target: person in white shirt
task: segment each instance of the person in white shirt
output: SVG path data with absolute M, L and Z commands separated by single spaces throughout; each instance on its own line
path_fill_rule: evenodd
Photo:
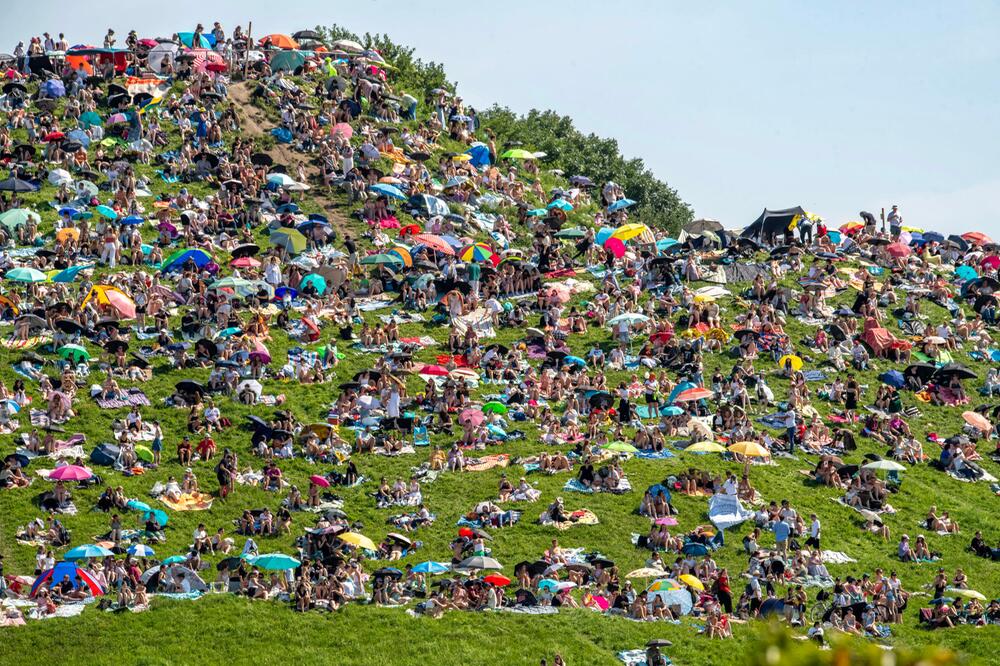
M 811 523 L 809 531 L 809 536 L 804 545 L 820 550 L 821 524 L 816 514 L 814 513 L 810 515 Z
M 736 496 L 738 492 L 738 483 L 735 474 L 731 473 L 723 484 L 722 489 L 723 494 L 731 496 Z

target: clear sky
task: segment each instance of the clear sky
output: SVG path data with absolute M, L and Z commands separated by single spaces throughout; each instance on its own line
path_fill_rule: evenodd
M 219 19 L 228 31 L 253 19 L 255 35 L 293 31 L 336 22 L 356 32 L 387 32 L 395 41 L 416 47 L 419 57 L 444 63 L 466 101 L 483 108 L 496 100 L 518 111 L 548 107 L 572 117 L 581 130 L 617 138 L 626 156 L 637 156 L 678 191 L 699 216 L 715 217 L 731 228 L 745 226 L 764 209 L 803 205 L 838 226 L 864 209 L 874 211 L 898 202 L 907 223 L 945 231 L 984 230 L 1000 240 L 1000 89 L 995 82 L 1000 63 L 1000 3 L 984 1 L 881 3 L 859 2 L 749 2 L 725 0 L 709 3 L 506 0 L 502 2 L 352 1 L 302 0 L 258 2 L 169 0 L 139 3 L 39 0 L 6 5 L 0 29 L 0 50 L 10 51 L 21 38 L 64 30 L 70 43 L 98 43 L 109 26 L 123 38 L 131 27 L 142 36 L 168 35 Z

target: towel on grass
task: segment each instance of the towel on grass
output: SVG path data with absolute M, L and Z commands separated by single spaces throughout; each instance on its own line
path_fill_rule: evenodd
M 211 508 L 214 498 L 210 495 L 206 493 L 195 492 L 197 493 L 183 494 L 176 501 L 169 498 L 165 495 L 161 495 L 159 499 L 170 508 L 175 511 L 196 511 L 207 510 Z
M 134 406 L 149 406 L 151 403 L 143 391 L 137 388 L 130 388 L 120 393 L 117 398 L 95 398 L 97 405 L 103 409 L 116 409 Z M 96 390 L 101 391 L 98 385 Z M 93 396 L 93 386 L 91 392 Z
M 571 520 L 563 522 L 557 522 L 552 520 L 547 510 L 538 518 L 541 525 L 552 526 L 560 530 L 567 530 L 573 526 L 582 525 L 595 525 L 599 524 L 599 520 L 596 514 L 592 511 L 588 509 L 580 509 L 569 513 Z
M 510 454 L 494 454 L 476 458 L 466 459 L 465 470 L 478 472 L 496 468 L 506 468 L 509 464 Z
M 660 460 L 675 457 L 673 453 L 665 449 L 660 451 L 654 451 L 640 450 L 634 454 L 636 458 L 651 460 Z
M 645 649 L 637 649 L 633 650 L 621 651 L 617 653 L 617 658 L 627 666 L 646 666 L 646 653 Z M 667 665 L 672 664 L 671 660 L 664 655 L 662 655 Z
M 738 525 L 752 517 L 754 513 L 744 508 L 738 497 L 720 493 L 712 496 L 709 501 L 708 514 L 711 522 L 720 529 L 724 529 Z
M 24 340 L 19 339 L 12 334 L 4 338 L 0 338 L 0 346 L 9 349 L 17 350 L 20 349 L 26 349 L 50 342 L 53 336 L 47 334 L 32 336 Z
M 569 479 L 563 486 L 563 490 L 567 492 L 577 492 L 591 494 L 595 492 L 603 492 L 615 494 L 621 494 L 632 491 L 632 487 L 630 481 L 625 477 L 621 477 L 616 487 L 611 489 L 602 487 L 593 487 L 589 488 L 585 486 L 576 478 Z
M 837 551 L 824 550 L 821 554 L 823 562 L 827 564 L 838 564 L 855 563 L 858 561 L 843 552 Z

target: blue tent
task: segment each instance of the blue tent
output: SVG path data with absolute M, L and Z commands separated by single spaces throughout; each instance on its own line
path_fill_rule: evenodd
M 465 152 L 471 156 L 470 164 L 478 169 L 491 165 L 489 150 L 486 144 L 478 143 Z

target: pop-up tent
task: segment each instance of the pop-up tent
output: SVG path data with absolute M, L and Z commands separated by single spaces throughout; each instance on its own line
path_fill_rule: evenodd
M 744 229 L 740 237 L 756 239 L 769 238 L 777 234 L 782 234 L 788 229 L 797 216 L 805 215 L 805 211 L 800 205 L 792 208 L 777 210 L 765 209 L 753 223 Z

